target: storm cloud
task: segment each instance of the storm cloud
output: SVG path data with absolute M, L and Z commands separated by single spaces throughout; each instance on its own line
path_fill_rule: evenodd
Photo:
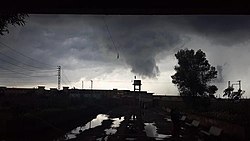
M 141 76 L 143 78 L 159 78 L 162 71 L 170 71 L 159 68 L 159 63 L 164 63 L 168 66 L 168 62 L 160 62 L 168 56 L 173 56 L 176 51 L 181 48 L 192 48 L 205 50 L 213 65 L 222 67 L 221 75 L 223 80 L 239 78 L 235 74 L 235 67 L 242 68 L 246 65 L 250 65 L 247 58 L 250 30 L 250 16 L 233 16 L 180 15 L 143 15 L 139 16 L 115 15 L 109 16 L 99 15 L 31 15 L 27 18 L 25 27 L 10 27 L 10 33 L 0 37 L 0 41 L 7 44 L 14 49 L 49 65 L 49 66 L 27 58 L 1 45 L 1 53 L 11 56 L 18 60 L 33 66 L 40 67 L 40 69 L 25 66 L 23 63 L 14 61 L 7 57 L 0 54 L 0 59 L 7 60 L 16 65 L 36 70 L 32 72 L 26 69 L 18 68 L 5 62 L 0 60 L 2 67 L 34 76 L 43 74 L 38 72 L 46 72 L 42 70 L 54 68 L 55 72 L 44 74 L 56 75 L 56 67 L 61 65 L 67 74 L 71 81 L 78 81 L 83 75 L 86 78 L 91 79 L 104 74 L 110 74 L 118 68 L 129 69 L 133 74 Z M 1 73 L 1 75 L 17 77 L 16 73 Z M 240 62 L 234 54 L 244 53 Z M 57 79 L 52 77 L 44 79 L 53 82 Z M 93 70 L 88 72 L 83 70 Z M 223 66 L 226 62 L 227 66 Z M 33 80 L 37 78 L 29 78 Z
M 140 18 L 131 16 L 133 17 L 125 17 L 123 20 L 123 17 L 113 17 L 108 21 L 110 22 L 109 26 L 113 34 L 112 38 L 113 37 L 116 41 L 118 50 L 120 54 L 124 59 L 127 64 L 131 67 L 131 72 L 138 74 L 142 76 L 152 77 L 156 77 L 160 72 L 158 67 L 156 57 L 160 52 L 167 51 L 173 48 L 182 43 L 182 37 L 178 34 L 173 31 L 170 27 L 167 27 L 167 24 L 163 22 L 161 23 L 155 22 L 155 20 L 161 20 L 155 17 L 149 17 L 145 16 Z
M 231 15 L 203 15 L 191 16 L 185 15 L 187 16 L 172 16 L 169 21 L 170 22 L 176 25 L 177 30 L 181 31 L 183 35 L 183 33 L 191 34 L 201 36 L 210 40 L 212 43 L 230 47 L 237 44 L 248 41 L 249 40 L 250 24 L 250 18 L 249 16 Z
M 155 58 L 158 53 L 165 51 L 174 47 L 182 42 L 181 36 L 173 31 L 165 22 L 159 22 L 160 18 L 156 17 L 144 16 L 140 17 L 134 16 L 114 16 L 110 17 L 98 16 L 82 16 L 60 15 L 52 15 L 46 16 L 38 15 L 32 15 L 28 21 L 27 25 L 24 27 L 19 29 L 14 38 L 17 43 L 10 42 L 9 40 L 13 40 L 13 37 L 9 37 L 8 44 L 17 48 L 17 47 L 25 53 L 37 58 L 37 57 L 46 62 L 55 66 L 62 64 L 67 69 L 73 69 L 81 67 L 85 67 L 79 62 L 86 62 L 93 61 L 97 63 L 101 66 L 110 65 L 109 62 L 119 54 L 119 57 L 131 68 L 131 72 L 146 77 L 156 77 L 159 73 L 159 69 L 157 65 L 157 61 Z M 104 17 L 110 31 L 111 36 L 106 29 L 104 22 Z M 112 44 L 111 40 L 114 40 L 115 45 Z M 115 66 L 120 64 L 111 64 Z

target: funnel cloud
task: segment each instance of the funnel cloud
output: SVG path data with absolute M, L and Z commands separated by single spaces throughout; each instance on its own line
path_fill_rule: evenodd
M 250 16 L 223 15 L 219 16 L 185 15 L 117 15 L 108 16 L 100 15 L 34 15 L 29 16 L 26 21 L 26 25 L 22 27 L 10 27 L 10 33 L 0 37 L 0 42 L 5 43 L 14 49 L 33 58 L 37 59 L 54 67 L 55 71 L 52 75 L 56 75 L 56 66 L 61 65 L 66 74 L 71 81 L 76 83 L 82 79 L 106 78 L 109 75 L 124 77 L 122 73 L 119 75 L 113 74 L 120 70 L 128 71 L 127 77 L 137 75 L 144 79 L 161 80 L 168 74 L 169 77 L 174 74 L 174 65 L 173 61 L 176 61 L 174 55 L 180 48 L 202 49 L 207 55 L 209 61 L 213 66 L 217 66 L 218 78 L 214 81 L 223 84 L 229 80 L 237 80 L 242 79 L 242 85 L 246 84 L 246 79 L 249 75 L 250 65 L 248 55 L 250 51 L 249 47 L 250 29 Z M 40 72 L 50 67 L 30 60 L 17 54 L 5 47 L 1 45 L 1 53 L 15 58 L 20 61 L 34 66 L 41 67 Z M 31 73 L 26 69 L 22 69 L 0 60 L 2 67 L 26 74 L 39 75 L 41 74 L 36 70 Z M 7 73 L 2 73 L 10 82 L 20 80 L 38 80 L 37 78 L 31 78 L 17 79 L 23 75 L 9 72 Z M 0 54 L 0 59 L 4 60 L 8 60 L 18 66 L 23 66 L 21 62 L 16 62 Z M 52 83 L 56 82 L 56 77 L 38 78 Z M 223 64 L 225 63 L 229 64 L 225 67 Z M 170 65 L 170 67 L 163 67 Z

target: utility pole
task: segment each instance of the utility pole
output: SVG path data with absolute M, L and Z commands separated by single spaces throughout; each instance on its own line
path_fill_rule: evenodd
M 58 90 L 60 90 L 61 76 L 61 66 L 59 66 L 57 67 L 58 75 Z
M 93 80 L 91 80 L 91 91 L 93 87 Z
M 82 90 L 84 87 L 84 81 L 82 81 Z

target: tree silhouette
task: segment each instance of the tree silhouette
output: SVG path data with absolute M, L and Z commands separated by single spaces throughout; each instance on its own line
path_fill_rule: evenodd
M 10 24 L 15 26 L 16 25 L 21 26 L 25 25 L 25 20 L 24 22 L 25 17 L 28 17 L 28 15 L 23 13 L 4 13 L 2 14 L 1 12 L 0 17 L 0 35 L 4 35 L 4 33 L 9 33 L 8 26 Z
M 200 49 L 196 52 L 192 49 L 180 49 L 175 55 L 178 61 L 178 65 L 174 68 L 176 72 L 172 77 L 172 83 L 176 84 L 180 93 L 181 96 L 198 97 L 206 98 L 209 97 L 214 97 L 214 93 L 218 90 L 216 86 L 214 85 L 209 85 L 209 82 L 213 79 L 217 77 L 217 72 L 214 67 L 210 65 L 206 57 L 205 53 L 201 50 Z
M 241 97 L 245 92 L 246 91 L 242 91 L 240 88 L 238 91 L 234 92 L 234 88 L 231 86 L 230 86 L 224 90 L 224 92 L 223 97 L 228 96 L 229 99 L 235 100 L 239 100 Z

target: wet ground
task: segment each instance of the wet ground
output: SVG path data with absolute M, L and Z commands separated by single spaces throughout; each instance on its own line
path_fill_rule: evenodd
M 88 122 L 73 129 L 60 138 L 56 139 L 55 141 L 67 140 L 70 141 L 127 141 L 131 141 L 135 140 L 144 141 L 160 140 L 177 141 L 175 140 L 182 141 L 200 141 L 205 139 L 200 137 L 198 133 L 197 130 L 190 128 L 185 127 L 180 131 L 180 135 L 177 139 L 172 136 L 172 130 L 173 124 L 170 117 L 169 113 L 166 112 L 157 108 L 143 109 L 136 109 L 133 107 L 129 107 L 121 107 L 115 108 L 109 112 L 105 114 L 99 114 L 94 118 Z
M 112 110 L 106 114 L 99 114 L 93 119 L 84 125 L 80 125 L 67 133 L 63 136 L 57 139 L 58 141 L 62 140 L 77 141 L 95 141 L 93 140 L 101 141 L 132 140 L 169 140 L 171 137 L 172 124 L 167 115 L 164 111 L 160 111 L 154 108 L 148 109 L 135 109 L 134 107 L 130 107 L 126 106 L 127 107 L 122 107 L 116 108 Z

